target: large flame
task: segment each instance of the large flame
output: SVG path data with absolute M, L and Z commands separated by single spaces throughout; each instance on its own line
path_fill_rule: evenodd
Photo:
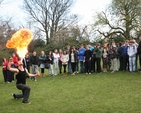
M 9 48 L 14 48 L 19 56 L 20 58 L 24 58 L 27 53 L 28 53 L 28 49 L 27 48 L 33 37 L 33 36 L 30 30 L 26 29 L 22 29 L 13 34 L 11 39 L 7 41 L 6 47 Z

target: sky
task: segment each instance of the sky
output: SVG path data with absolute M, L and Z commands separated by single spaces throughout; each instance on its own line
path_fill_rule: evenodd
M 111 1 L 112 0 L 75 0 L 75 2 L 72 8 L 71 13 L 74 14 L 78 14 L 81 19 L 79 23 L 80 24 L 88 24 L 92 22 L 93 18 L 92 18 L 96 11 L 101 11 L 105 9 L 103 8 L 106 8 Z M 20 8 L 22 5 L 22 0 L 4 0 L 4 1 L 1 6 L 0 9 L 0 15 L 4 18 L 13 17 L 12 20 L 16 23 L 23 25 L 25 24 L 25 21 L 24 20 L 26 16 Z

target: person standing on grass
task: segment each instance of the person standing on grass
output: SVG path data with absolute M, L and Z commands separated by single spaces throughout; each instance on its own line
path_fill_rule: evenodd
M 110 73 L 113 73 L 117 71 L 118 70 L 117 63 L 117 54 L 113 46 L 111 46 L 109 53 L 111 61 L 112 70 L 114 70 Z
M 136 60 L 137 48 L 134 44 L 134 41 L 132 40 L 130 40 L 128 50 L 127 48 L 127 53 L 129 56 L 129 71 L 131 72 L 135 72 L 136 70 Z
M 53 59 L 54 67 L 54 75 L 57 75 L 58 71 L 58 69 L 59 57 L 60 57 L 57 49 L 55 49 L 53 55 L 54 61 Z
M 123 71 L 125 71 L 129 70 L 129 57 L 127 51 L 127 50 L 129 46 L 129 41 L 127 39 L 122 47 L 123 49 L 122 48 L 123 52 L 122 50 L 123 62 Z
M 39 57 L 40 66 L 41 72 L 41 77 L 45 77 L 44 72 L 45 68 L 46 56 L 44 51 L 41 51 L 41 55 Z
M 63 52 L 61 48 L 59 51 L 59 73 L 62 74 L 62 61 L 61 60 Z
M 71 74 L 72 72 L 71 66 L 71 62 L 68 62 L 68 73 Z M 67 45 L 67 53 L 69 56 L 71 47 L 70 45 Z
M 16 83 L 16 87 L 20 90 L 22 90 L 22 94 L 13 94 L 14 99 L 16 99 L 23 98 L 23 99 L 22 103 L 25 104 L 30 104 L 30 102 L 28 102 L 29 97 L 30 93 L 30 89 L 31 90 L 29 86 L 26 85 L 26 75 L 34 77 L 32 76 L 39 76 L 39 73 L 33 74 L 28 73 L 28 70 L 27 69 L 23 67 L 23 63 L 20 59 L 17 64 L 17 68 L 12 68 L 11 66 L 12 62 L 10 61 L 8 64 L 8 70 L 12 72 L 16 73 L 16 78 L 17 82 Z
M 2 70 L 4 79 L 5 84 L 7 81 L 7 71 L 8 61 L 5 59 L 7 58 L 3 58 L 2 66 Z
M 17 68 L 18 56 L 14 53 L 12 53 L 13 64 L 12 65 L 13 68 Z M 15 73 L 11 72 L 12 82 L 14 82 L 14 74 Z
M 69 63 L 71 63 L 72 74 L 70 75 L 75 75 L 76 67 L 77 58 L 77 54 L 72 47 L 69 54 Z
M 101 73 L 102 69 L 101 71 L 101 61 L 102 55 L 102 51 L 100 43 L 97 43 L 97 47 L 95 51 L 96 55 L 96 59 L 97 69 L 97 73 Z
M 18 62 L 18 58 L 15 53 L 12 53 L 12 55 L 14 66 L 13 64 L 14 68 L 17 68 L 18 63 L 17 65 Z
M 106 43 L 103 48 L 102 54 L 103 66 L 103 72 L 107 72 L 108 60 L 108 53 Z
M 91 74 L 91 64 L 92 52 L 89 47 L 89 45 L 87 45 L 86 48 L 86 50 L 84 54 L 84 58 L 85 66 L 85 70 L 86 74 Z
M 119 62 L 119 71 L 123 71 L 123 53 L 122 55 L 123 51 L 123 45 L 124 47 L 123 43 L 120 42 L 118 45 L 118 50 Z
M 48 74 L 53 76 L 54 75 L 53 62 L 54 61 L 53 52 L 51 51 L 50 50 L 47 56 L 46 61 L 46 62 L 50 64 L 50 66 L 48 70 Z
M 39 57 L 37 55 L 36 51 L 33 51 L 33 53 L 30 59 L 31 64 L 32 68 L 32 73 L 34 74 L 38 72 L 38 71 Z M 37 81 L 36 76 L 30 78 L 33 79 L 35 81 Z
M 140 67 L 139 70 L 141 73 L 141 37 L 140 35 L 139 40 L 140 41 L 137 49 L 137 50 L 139 57 L 139 63 Z
M 69 60 L 69 57 L 66 51 L 64 49 L 63 54 L 61 59 L 64 70 L 63 76 L 64 74 L 64 76 L 67 75 L 66 70 L 67 65 Z
M 13 78 L 14 74 L 14 73 L 8 70 L 7 71 L 7 83 L 13 82 L 12 81 L 14 77 Z M 14 58 L 10 57 L 9 56 L 8 63 L 11 62 L 11 65 L 9 65 L 13 68 L 15 68 L 14 65 L 13 59 Z
M 138 51 L 136 54 L 136 59 L 135 63 L 136 67 L 136 72 L 138 69 Z M 135 45 L 137 49 L 139 44 L 136 42 L 136 40 L 135 39 L 131 40 L 134 42 L 134 47 Z
M 85 49 L 83 44 L 81 44 L 80 48 L 78 50 L 78 56 L 80 64 L 80 72 L 83 73 L 85 72 L 85 65 L 84 60 L 84 56 L 86 49 Z
M 26 69 L 27 67 L 28 72 L 30 72 L 30 58 L 29 54 L 26 54 L 25 57 Z

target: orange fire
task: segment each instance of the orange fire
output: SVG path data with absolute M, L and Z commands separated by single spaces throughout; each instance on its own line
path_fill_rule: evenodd
M 19 56 L 20 58 L 24 58 L 27 53 L 28 53 L 28 49 L 27 48 L 33 37 L 32 32 L 30 30 L 26 29 L 22 29 L 13 34 L 11 39 L 7 41 L 6 47 L 9 48 L 14 48 Z

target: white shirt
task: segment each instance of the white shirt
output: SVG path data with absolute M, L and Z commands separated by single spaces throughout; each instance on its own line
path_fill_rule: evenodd
M 59 53 L 55 54 L 57 53 L 53 53 L 54 61 L 54 62 L 58 62 L 59 60 L 59 56 L 60 58 Z
M 137 47 L 134 45 L 129 45 L 128 49 L 127 50 L 127 54 L 130 56 L 128 57 L 136 56 L 137 52 Z

